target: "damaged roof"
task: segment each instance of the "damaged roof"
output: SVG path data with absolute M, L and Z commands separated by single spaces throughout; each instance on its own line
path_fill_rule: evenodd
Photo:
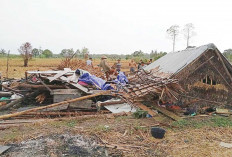
M 174 52 L 169 53 L 157 60 L 152 63 L 143 69 L 148 70 L 149 70 L 159 67 L 160 71 L 160 72 L 171 73 L 176 73 L 183 69 L 184 68 L 198 57 L 207 50 L 210 49 L 216 49 L 216 46 L 212 43 L 198 47 L 192 48 L 188 48 L 184 50 L 180 51 Z

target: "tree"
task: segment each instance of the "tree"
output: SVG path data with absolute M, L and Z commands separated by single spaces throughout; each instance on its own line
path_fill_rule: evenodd
M 27 43 L 22 44 L 18 50 L 19 51 L 21 55 L 24 60 L 24 67 L 27 67 L 28 65 L 29 58 L 30 60 L 32 57 L 32 46 L 29 42 L 25 42 Z
M 63 49 L 60 54 L 62 57 L 71 57 L 75 55 L 74 51 L 71 47 L 71 49 Z
M 161 52 L 157 52 L 157 50 L 153 51 L 153 49 L 150 54 L 150 58 L 154 59 L 155 60 L 156 60 L 167 54 L 166 52 L 162 52 L 161 50 Z
M 87 59 L 88 57 L 89 52 L 88 48 L 84 48 L 86 47 L 82 48 L 81 53 L 83 57 L 83 58 Z
M 39 49 L 35 48 L 32 50 L 32 56 L 36 58 L 36 57 L 40 55 L 40 53 Z
M 135 51 L 132 55 L 135 57 L 140 57 L 144 56 L 144 54 L 140 49 L 139 51 Z
M 52 50 L 51 52 L 49 49 L 45 49 L 42 53 L 42 54 L 45 58 L 49 58 L 53 56 Z
M 223 54 L 231 63 L 232 59 L 232 49 L 227 49 L 225 50 L 224 50 Z
M 189 24 L 186 24 L 183 30 L 184 36 L 186 38 L 187 42 L 187 48 L 189 46 L 189 42 L 190 38 L 194 36 L 195 34 L 196 36 L 196 32 L 193 31 L 195 28 L 193 24 L 191 23 L 187 23 Z
M 4 56 L 5 54 L 6 56 L 6 50 L 2 49 L 0 49 L 0 55 Z
M 179 26 L 177 25 L 173 25 L 168 29 L 166 30 L 168 31 L 166 31 L 169 36 L 170 36 L 173 41 L 173 53 L 175 49 L 175 44 L 176 38 L 179 33 Z

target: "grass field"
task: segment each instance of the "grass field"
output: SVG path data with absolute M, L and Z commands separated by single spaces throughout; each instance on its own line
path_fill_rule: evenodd
M 28 67 L 23 67 L 23 59 L 21 58 L 12 58 L 10 59 L 9 60 L 9 64 L 8 77 L 11 78 L 21 78 L 25 76 L 25 71 L 32 70 L 41 70 L 39 71 L 48 70 L 57 69 L 57 67 L 60 63 L 62 59 L 60 58 L 36 58 L 29 61 Z M 7 59 L 5 58 L 0 58 L 0 72 L 2 73 L 2 77 L 6 77 L 7 61 Z M 123 60 L 121 61 L 122 67 L 122 71 L 128 71 L 129 69 L 129 61 L 131 60 Z M 92 61 L 95 67 L 96 66 L 100 63 L 100 59 L 96 59 Z M 109 64 L 112 66 L 117 61 L 108 60 Z

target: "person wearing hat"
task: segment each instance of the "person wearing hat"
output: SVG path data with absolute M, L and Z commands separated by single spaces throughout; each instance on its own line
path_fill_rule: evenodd
M 136 66 L 137 66 L 135 61 L 132 59 L 131 60 L 130 64 L 129 62 L 130 72 L 131 74 L 135 73 Z
M 101 59 L 101 61 L 99 67 L 102 68 L 106 75 L 106 79 L 109 80 L 109 75 L 110 69 L 111 69 L 106 60 L 108 58 L 106 56 L 102 56 Z
M 117 61 L 116 68 L 117 72 L 120 72 L 121 68 L 120 58 L 119 60 L 118 58 L 118 63 Z

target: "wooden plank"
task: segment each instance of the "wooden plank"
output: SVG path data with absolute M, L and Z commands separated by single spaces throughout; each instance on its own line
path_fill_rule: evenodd
M 146 106 L 139 102 L 136 102 L 135 105 L 141 109 L 148 112 L 148 114 L 152 115 L 150 116 L 155 116 L 156 114 L 156 113 Z
M 57 103 L 51 104 L 52 105 L 43 106 L 27 110 L 23 111 L 10 114 L 8 114 L 0 116 L 0 119 L 4 119 L 18 116 L 23 115 L 27 113 L 29 113 L 35 111 L 44 109 L 49 108 L 56 107 L 54 106 L 59 106 L 64 104 L 68 104 L 69 103 L 78 101 L 83 100 L 94 97 L 102 95 L 108 94 L 111 92 L 109 91 L 104 91 L 104 92 L 91 95 L 85 96 L 70 100 Z
M 77 83 L 68 83 L 70 84 L 84 92 L 88 94 L 92 94 L 93 92 L 88 90 L 88 89 Z
M 10 97 L 10 96 L 14 94 L 12 92 L 8 92 L 0 91 L 0 97 Z
M 64 68 L 64 71 L 62 71 L 58 73 L 53 77 L 49 77 L 49 81 L 51 82 L 56 79 L 71 71 L 71 69 L 69 68 Z
M 182 118 L 172 112 L 169 111 L 164 108 L 160 107 L 156 105 L 154 105 L 151 107 L 157 110 L 167 116 L 171 118 L 172 119 L 177 121 L 182 120 Z

